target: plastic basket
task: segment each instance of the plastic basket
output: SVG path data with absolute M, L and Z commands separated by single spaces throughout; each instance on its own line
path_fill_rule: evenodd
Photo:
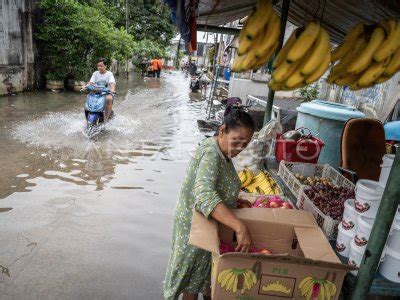
M 325 215 L 308 197 L 304 192 L 309 186 L 301 183 L 295 176 L 295 174 L 300 174 L 307 177 L 315 177 L 315 176 L 328 178 L 333 184 L 347 188 L 355 189 L 355 185 L 329 165 L 322 165 L 303 163 L 295 163 L 282 161 L 280 164 L 278 174 L 295 196 L 298 199 L 296 204 L 299 209 L 305 210 L 311 212 L 324 233 L 328 239 L 336 239 L 337 235 L 337 227 L 341 220 L 335 220 L 329 216 Z
M 300 182 L 295 176 L 295 174 L 299 174 L 308 177 L 315 177 L 315 176 L 327 178 L 335 185 L 347 188 L 355 188 L 354 184 L 329 165 L 312 164 L 308 163 L 292 162 L 281 161 L 279 166 L 278 175 L 284 182 L 297 199 L 299 199 L 300 194 L 304 188 L 308 186 Z
M 325 235 L 329 240 L 335 240 L 337 236 L 338 230 L 338 225 L 342 222 L 339 220 L 335 220 L 321 212 L 319 208 L 314 204 L 302 190 L 299 197 L 297 201 L 297 207 L 302 210 L 310 212 L 314 217 L 317 223 Z

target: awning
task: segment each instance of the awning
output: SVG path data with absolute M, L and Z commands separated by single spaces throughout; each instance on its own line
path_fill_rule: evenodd
M 314 17 L 317 11 L 317 18 L 320 19 L 323 13 L 322 24 L 328 30 L 331 35 L 331 40 L 336 43 L 340 42 L 352 26 L 359 22 L 372 23 L 377 22 L 386 17 L 394 17 L 400 19 L 400 1 L 394 0 L 295 0 L 291 0 L 288 20 L 296 26 L 301 26 Z M 197 24 L 210 25 L 223 25 L 233 21 L 244 17 L 250 13 L 257 1 L 255 0 L 199 0 L 196 16 L 197 18 Z M 280 13 L 281 5 L 282 0 L 277 0 L 274 5 L 275 9 Z M 184 1 L 189 4 L 192 1 Z

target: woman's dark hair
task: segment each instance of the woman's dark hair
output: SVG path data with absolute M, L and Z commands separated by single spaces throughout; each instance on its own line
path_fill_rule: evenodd
M 255 125 L 253 120 L 249 113 L 246 112 L 243 107 L 235 105 L 229 105 L 226 109 L 224 113 L 224 119 L 222 125 L 225 125 L 226 131 L 227 132 L 238 127 L 245 127 L 250 129 L 254 131 L 255 129 Z M 219 129 L 218 129 L 215 135 L 219 135 Z
M 103 63 L 106 67 L 107 63 L 106 65 L 106 59 L 104 58 L 99 58 L 97 61 L 97 63 L 103 62 Z

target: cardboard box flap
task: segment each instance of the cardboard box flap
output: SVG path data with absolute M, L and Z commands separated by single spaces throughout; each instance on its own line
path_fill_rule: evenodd
M 305 258 L 309 258 L 315 260 L 341 264 L 341 262 L 333 250 L 331 246 L 323 233 L 320 228 L 305 228 L 295 227 L 294 229 L 300 246 Z
M 247 208 L 243 209 L 237 209 L 232 211 L 239 219 L 246 220 L 253 220 L 267 222 L 273 222 L 273 223 L 290 225 L 300 227 L 319 227 L 315 220 L 312 214 L 309 212 L 301 210 L 284 209 L 280 208 L 272 209 L 262 209 Z
M 188 243 L 193 246 L 209 251 L 213 253 L 219 254 L 219 245 L 218 226 L 216 221 L 212 218 L 208 219 L 203 215 L 197 211 L 193 210 L 193 215 L 190 233 L 189 239 Z

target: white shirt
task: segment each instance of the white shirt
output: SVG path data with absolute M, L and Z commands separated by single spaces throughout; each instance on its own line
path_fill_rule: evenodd
M 106 73 L 102 74 L 98 71 L 95 71 L 92 75 L 90 81 L 99 86 L 105 87 L 109 87 L 109 84 L 112 83 L 116 83 L 113 73 L 109 71 L 106 71 Z

